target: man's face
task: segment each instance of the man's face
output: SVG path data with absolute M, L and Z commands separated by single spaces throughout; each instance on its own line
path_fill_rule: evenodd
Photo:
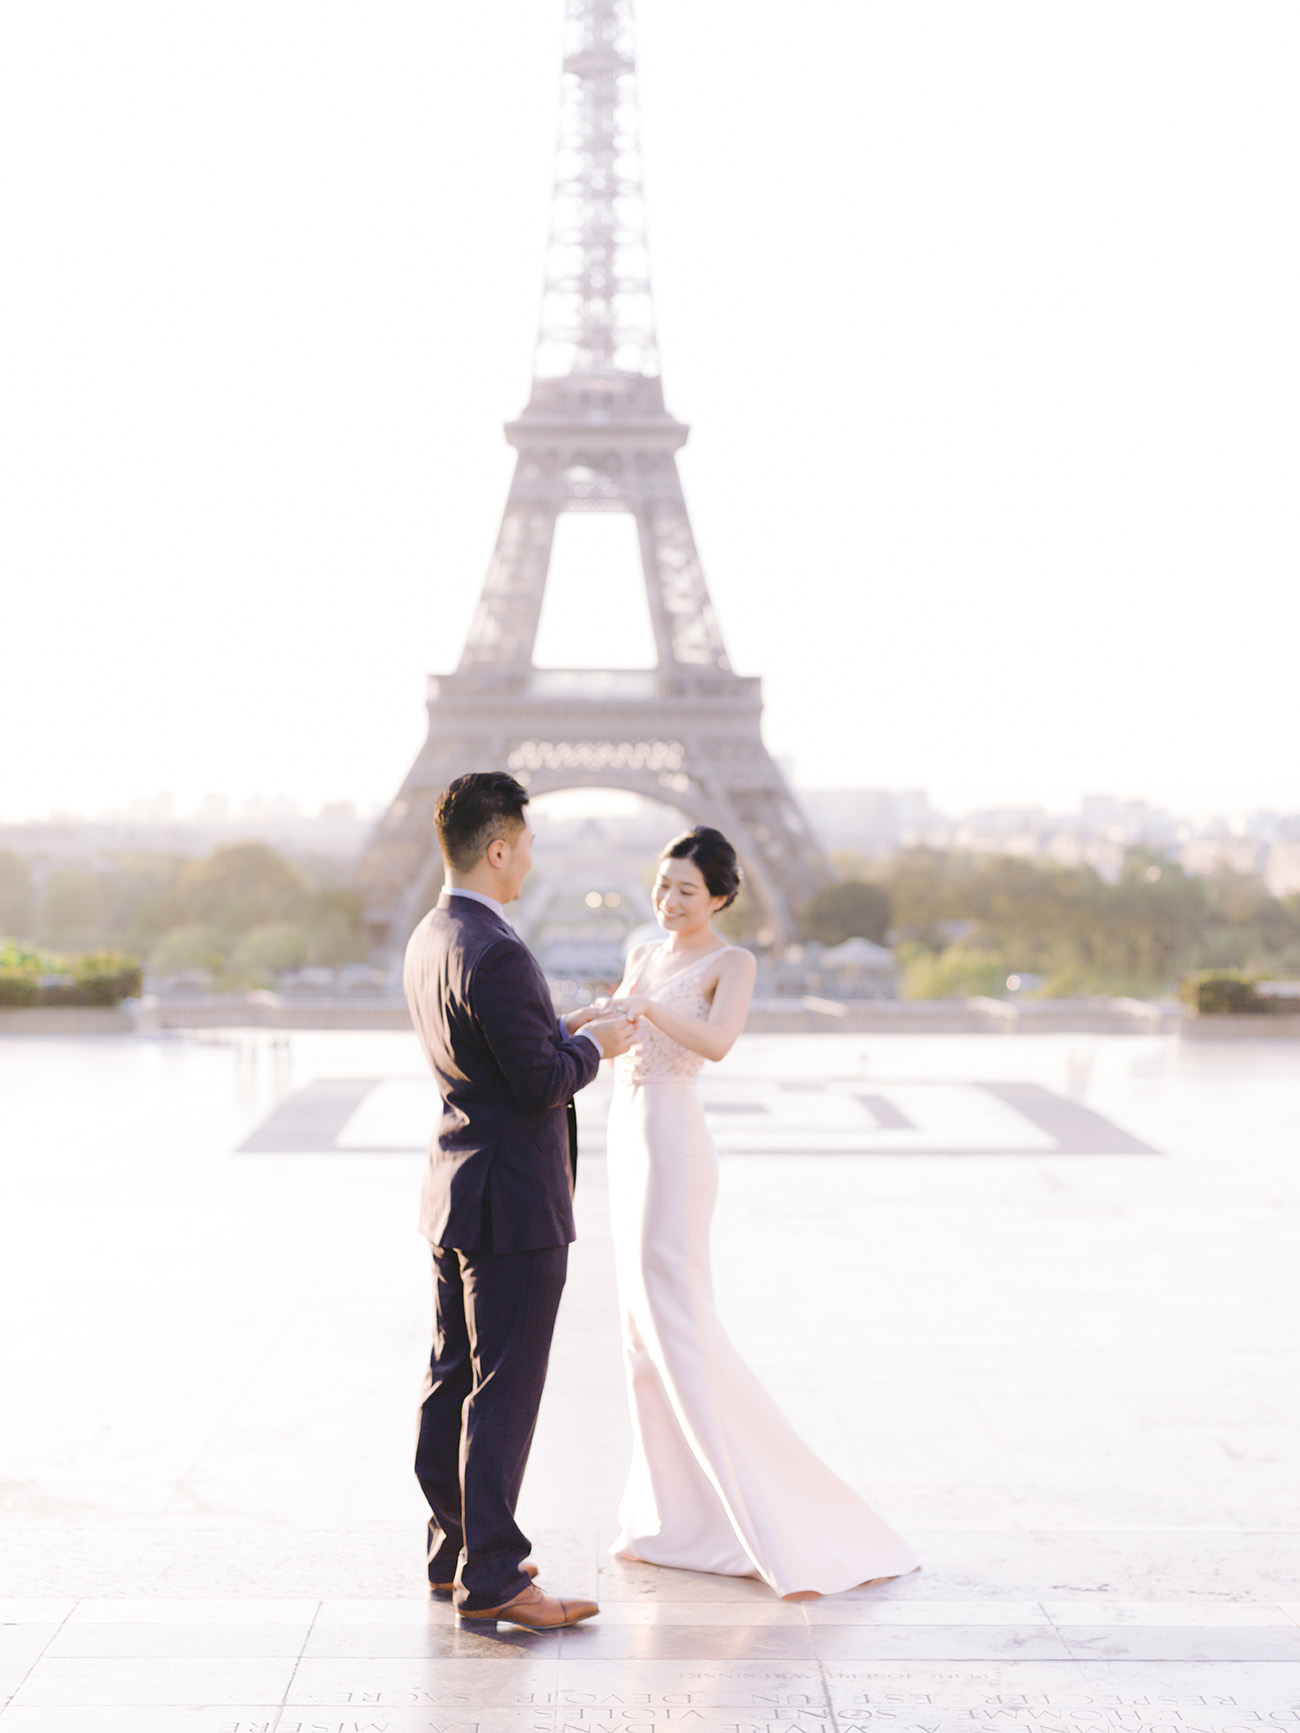
M 504 905 L 518 899 L 524 881 L 532 865 L 532 847 L 535 834 L 526 819 L 515 835 L 503 839 L 505 850 L 500 870 L 501 876 L 501 895 L 499 899 Z

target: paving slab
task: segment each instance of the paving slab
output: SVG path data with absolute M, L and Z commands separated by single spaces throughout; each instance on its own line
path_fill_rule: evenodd
M 429 1328 L 428 1256 L 412 1225 L 432 1095 L 409 1033 L 213 1029 L 196 1037 L 0 1037 L 0 1309 L 0 1386 L 6 1397 L 0 1540 L 0 1733 L 631 1733 L 646 1730 L 941 1733 L 959 1727 L 1226 1733 L 1300 1721 L 1300 1343 L 1300 1060 L 1288 1044 L 1100 1035 L 751 1035 L 703 1083 L 723 1169 L 714 1246 L 719 1304 L 740 1347 L 813 1445 L 919 1548 L 922 1571 L 817 1602 L 781 1603 L 760 1582 L 635 1565 L 608 1557 L 628 1445 L 605 1205 L 602 1079 L 583 1096 L 578 1241 L 521 1514 L 548 1585 L 601 1599 L 602 1618 L 562 1634 L 457 1626 L 450 1608 L 421 1591 L 422 1505 L 408 1469 L 412 1418 Z

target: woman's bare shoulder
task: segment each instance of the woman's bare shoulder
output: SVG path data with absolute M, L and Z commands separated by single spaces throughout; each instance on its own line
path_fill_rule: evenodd
M 623 977 L 625 981 L 633 979 L 637 973 L 660 947 L 662 941 L 649 940 L 637 944 L 629 948 L 624 960 L 624 970 Z
M 753 953 L 742 947 L 729 946 L 718 954 L 714 968 L 707 972 L 705 990 L 707 998 L 714 998 L 719 987 L 726 983 L 729 995 L 738 992 L 748 993 L 752 991 L 756 978 L 757 963 Z
M 626 963 L 629 967 L 635 962 L 643 961 L 652 953 L 658 950 L 665 941 L 659 940 L 647 940 L 631 946 L 626 956 Z
M 720 978 L 724 972 L 733 978 L 740 979 L 747 977 L 752 980 L 756 976 L 757 960 L 754 953 L 743 947 L 732 945 L 720 956 L 719 965 Z

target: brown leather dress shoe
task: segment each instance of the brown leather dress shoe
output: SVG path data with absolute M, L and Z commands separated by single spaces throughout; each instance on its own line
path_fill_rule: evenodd
M 429 1585 L 430 1594 L 451 1595 L 455 1586 L 454 1582 L 437 1583 L 431 1581 Z M 529 1561 L 520 1565 L 521 1571 L 531 1579 L 537 1578 L 539 1568 L 536 1563 Z
M 469 1611 L 457 1608 L 457 1617 L 463 1621 L 507 1621 L 532 1629 L 545 1630 L 570 1626 L 599 1614 L 598 1604 L 588 1600 L 564 1600 L 546 1595 L 533 1583 L 520 1594 L 497 1608 Z

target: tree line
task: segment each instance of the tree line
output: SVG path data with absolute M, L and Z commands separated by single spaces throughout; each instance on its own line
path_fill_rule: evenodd
M 341 879 L 335 862 L 290 862 L 262 843 L 246 842 L 218 849 L 200 860 L 154 853 L 120 853 L 83 865 L 36 870 L 18 854 L 0 850 L 0 933 L 57 952 L 120 951 L 141 956 L 154 976 L 201 972 L 228 988 L 268 986 L 279 972 L 305 965 L 334 968 L 367 958 L 360 895 Z
M 1208 878 L 1189 875 L 1175 859 L 1151 849 L 1130 849 L 1113 883 L 1091 868 L 917 847 L 876 863 L 847 855 L 837 860 L 845 881 L 814 898 L 806 913 L 807 935 L 832 945 L 856 934 L 898 947 L 905 997 L 953 997 L 1004 991 L 1009 976 L 1037 978 L 1033 991 L 1053 997 L 1095 993 L 1154 996 L 1173 990 L 1184 976 L 1203 969 L 1235 969 L 1262 975 L 1300 975 L 1300 896 L 1274 897 L 1257 878 L 1228 871 Z
M 839 856 L 842 879 L 813 899 L 804 913 L 805 936 L 831 946 L 858 935 L 897 948 L 905 996 L 929 998 L 1002 993 L 1013 975 L 1046 997 L 1098 993 L 1151 997 L 1174 990 L 1182 978 L 1201 969 L 1230 969 L 1262 975 L 1300 975 L 1300 896 L 1273 897 L 1259 880 L 1239 873 L 1193 878 L 1173 858 L 1149 850 L 1131 849 L 1113 883 L 1091 868 L 915 847 L 881 861 Z M 199 860 L 156 854 L 119 854 L 80 866 L 34 871 L 24 857 L 0 850 L 0 934 L 57 952 L 122 951 L 141 958 L 155 977 L 202 971 L 224 987 L 265 986 L 281 971 L 305 965 L 336 968 L 368 957 L 360 899 L 337 862 L 290 862 L 262 843 L 226 846 Z

